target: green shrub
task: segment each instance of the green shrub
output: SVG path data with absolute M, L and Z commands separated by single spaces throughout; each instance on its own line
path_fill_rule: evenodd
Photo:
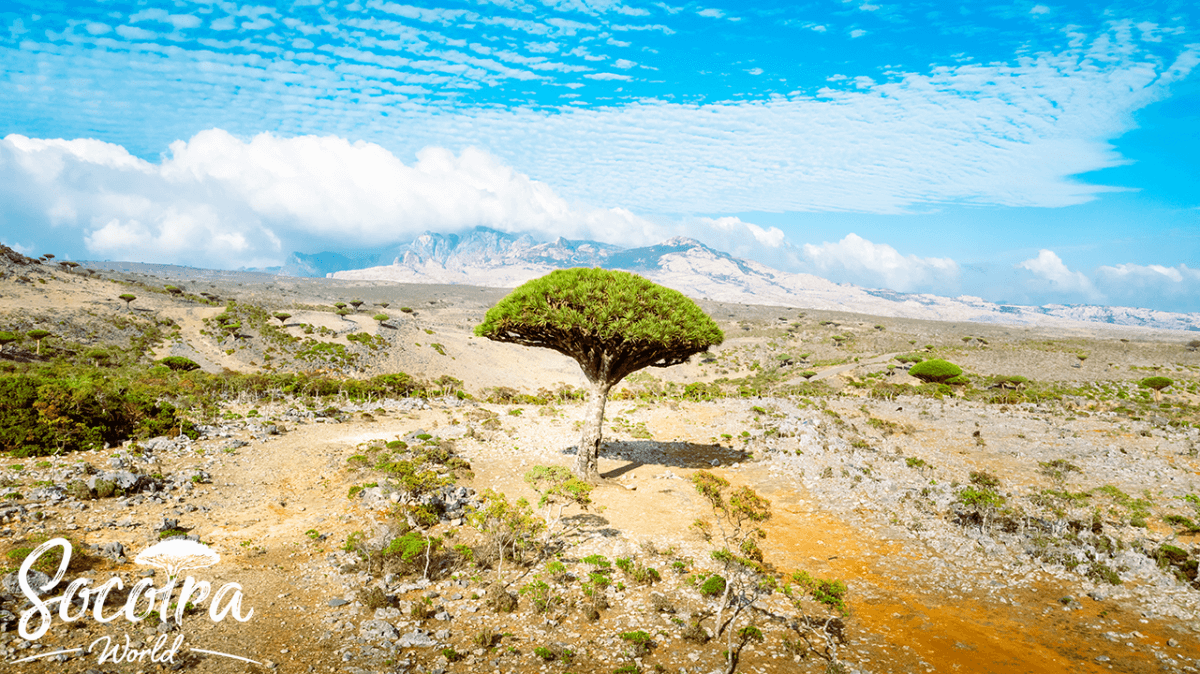
M 1162 517 L 1164 522 L 1173 526 L 1181 529 L 1183 533 L 1200 533 L 1200 527 L 1188 517 L 1173 514 Z
M 836 580 L 815 578 L 805 571 L 794 571 L 790 579 L 801 587 L 816 601 L 844 615 L 849 614 L 845 603 L 845 599 L 848 592 L 848 587 L 844 581 Z
M 119 444 L 132 437 L 185 434 L 194 439 L 199 436 L 191 422 L 182 418 L 171 403 L 154 401 L 151 395 L 126 388 L 105 378 L 102 371 L 93 370 L 90 377 L 68 378 L 27 374 L 19 375 L 0 375 L 0 397 L 6 404 L 0 407 L 0 450 L 16 456 L 38 456 Z
M 997 376 L 992 379 L 994 385 L 999 386 L 1003 388 L 1008 387 L 1018 388 L 1028 383 L 1029 381 L 1026 377 L 1017 375 L 1015 376 Z
M 927 383 L 943 383 L 962 374 L 962 369 L 950 362 L 940 359 L 931 359 L 917 364 L 910 368 L 909 374 Z
M 79 541 L 72 536 L 59 533 L 51 534 L 40 533 L 32 536 L 28 541 L 29 547 L 20 547 L 12 549 L 5 553 L 5 557 L 12 566 L 14 571 L 24 562 L 26 558 L 36 547 L 49 540 L 60 537 L 64 538 L 69 542 L 72 552 L 68 566 L 68 572 L 77 572 L 91 564 L 90 558 L 81 548 Z M 54 577 L 58 570 L 63 558 L 63 546 L 56 545 L 51 547 L 39 557 L 33 568 Z
M 620 638 L 631 646 L 631 657 L 637 658 L 646 655 L 650 650 L 652 646 L 652 640 L 649 634 L 642 630 L 620 633 Z
M 993 489 L 987 488 L 967 487 L 959 492 L 959 499 L 964 505 L 981 509 L 990 508 L 996 508 L 1003 505 L 1005 499 Z
M 172 370 L 184 372 L 200 369 L 201 366 L 190 359 L 180 356 L 170 356 L 157 361 L 158 363 L 166 366 Z
M 519 591 L 521 595 L 528 595 L 532 605 L 536 612 L 540 613 L 544 613 L 561 601 L 561 598 L 553 594 L 549 585 L 540 579 L 535 580 L 523 586 Z
M 704 580 L 699 589 L 700 593 L 705 596 L 713 597 L 721 595 L 725 591 L 726 582 L 724 578 L 719 575 L 714 574 Z
M 90 489 L 84 481 L 80 480 L 75 480 L 68 485 L 67 492 L 73 497 L 81 501 L 92 499 L 92 494 Z
M 1099 562 L 1092 562 L 1089 567 L 1087 575 L 1095 581 L 1104 582 L 1111 585 L 1121 585 L 1123 582 L 1120 577 L 1118 572 L 1104 564 Z
M 111 497 L 117 492 L 116 484 L 112 481 L 101 479 L 97 479 L 94 484 L 94 489 L 96 498 L 106 498 Z

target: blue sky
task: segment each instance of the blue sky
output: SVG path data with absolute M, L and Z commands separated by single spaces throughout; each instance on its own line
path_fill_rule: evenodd
M 1113 3 L 659 2 L 592 0 L 471 0 L 408 4 L 390 1 L 245 3 L 192 1 L 63 3 L 10 0 L 0 6 L 0 241 L 24 251 L 85 259 L 131 259 L 219 267 L 278 265 L 291 251 L 343 250 L 395 244 L 426 230 L 449 232 L 475 227 L 639 245 L 682 234 L 775 267 L 868 286 L 1014 302 L 1115 304 L 1200 312 L 1200 96 L 1198 11 L 1186 2 Z

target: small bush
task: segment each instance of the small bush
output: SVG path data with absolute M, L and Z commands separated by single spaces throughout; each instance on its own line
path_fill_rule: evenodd
M 383 589 L 376 587 L 364 590 L 360 590 L 357 595 L 357 599 L 366 608 L 371 611 L 381 608 L 385 608 L 392 605 L 391 599 Z
M 500 584 L 494 584 L 487 590 L 485 602 L 493 610 L 498 613 L 510 613 L 516 610 L 518 606 L 518 600 L 516 596 L 508 592 Z
M 501 635 L 494 632 L 489 628 L 485 627 L 475 634 L 472 640 L 475 645 L 484 648 L 490 648 L 499 643 L 501 639 Z
M 706 578 L 699 588 L 700 593 L 705 596 L 713 597 L 721 595 L 725 590 L 726 582 L 723 577 L 715 574 Z
M 949 380 L 957 377 L 963 373 L 962 369 L 953 363 L 940 359 L 931 359 L 917 364 L 910 368 L 909 374 L 927 383 L 945 383 Z
M 172 370 L 186 372 L 200 369 L 201 366 L 188 358 L 180 356 L 170 356 L 157 361 L 159 364 L 164 365 Z
M 848 615 L 848 610 L 845 603 L 845 599 L 848 592 L 848 586 L 842 580 L 821 579 L 813 577 L 805 571 L 796 571 L 791 575 L 791 580 L 801 587 L 805 589 L 814 600 L 844 615 Z
M 621 633 L 620 638 L 630 646 L 631 657 L 637 658 L 648 654 L 653 644 L 650 635 L 644 631 L 640 630 L 636 631 Z
M 1115 570 L 1100 562 L 1093 562 L 1090 566 L 1087 575 L 1094 580 L 1100 582 L 1104 582 L 1111 585 L 1121 585 L 1123 581 Z
M 96 498 L 106 498 L 111 497 L 116 493 L 117 489 L 115 482 L 109 480 L 97 479 L 94 484 L 94 490 Z
M 1000 481 L 998 477 L 986 471 L 971 471 L 969 475 L 970 482 L 981 487 L 993 489 L 1000 486 Z
M 92 493 L 90 489 L 83 480 L 75 480 L 68 485 L 67 492 L 73 497 L 79 500 L 88 500 L 92 498 Z
M 411 609 L 410 614 L 413 619 L 418 620 L 426 620 L 431 618 L 435 615 L 435 611 L 432 602 L 429 598 L 425 598 L 421 601 L 415 602 Z
M 685 641 L 696 644 L 704 644 L 708 642 L 710 637 L 707 631 L 702 627 L 698 621 L 693 621 L 683 630 L 680 636 Z

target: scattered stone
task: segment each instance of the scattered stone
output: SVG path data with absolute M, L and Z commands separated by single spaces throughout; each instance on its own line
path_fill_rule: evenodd
M 417 629 L 401 636 L 396 644 L 401 648 L 422 647 L 431 647 L 436 645 L 436 643 L 425 630 Z
M 382 620 L 369 620 L 361 623 L 359 632 L 364 638 L 389 641 L 394 640 L 399 636 L 399 632 L 390 624 Z
M 27 576 L 30 587 L 41 596 L 46 593 L 40 589 L 51 581 L 51 577 L 42 572 L 35 569 L 30 569 Z M 22 593 L 19 583 L 18 572 L 13 572 L 4 576 L 3 580 L 0 581 L 6 593 L 14 595 L 21 595 Z
M 116 561 L 119 561 L 126 557 L 126 552 L 123 544 L 117 541 L 111 541 L 100 547 L 99 552 L 100 556 Z

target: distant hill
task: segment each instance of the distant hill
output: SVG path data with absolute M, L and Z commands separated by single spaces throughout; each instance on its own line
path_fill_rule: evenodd
M 810 274 L 783 272 L 752 261 L 737 258 L 685 237 L 676 237 L 653 246 L 625 249 L 604 243 L 563 239 L 542 243 L 527 235 L 514 236 L 483 227 L 462 235 L 425 233 L 410 243 L 379 252 L 293 254 L 280 273 L 295 276 L 326 276 L 339 279 L 380 280 L 408 283 L 438 283 L 510 288 L 559 268 L 591 266 L 632 271 L 693 297 L 728 302 L 820 309 L 920 319 L 1025 324 L 1056 324 L 1080 326 L 1102 324 L 1172 330 L 1200 331 L 1200 313 L 1176 313 L 1137 308 L 1078 305 L 1052 305 L 1040 306 L 1002 305 L 966 295 L 955 298 L 865 288 L 832 282 Z

